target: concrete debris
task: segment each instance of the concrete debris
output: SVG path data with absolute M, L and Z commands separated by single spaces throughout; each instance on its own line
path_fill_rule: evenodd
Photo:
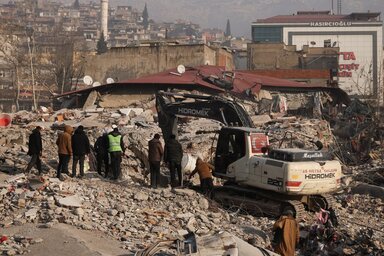
M 79 196 L 75 195 L 71 196 L 70 196 L 63 198 L 59 199 L 58 202 L 60 206 L 71 207 L 81 207 L 82 205 L 82 200 Z
M 107 96 L 97 103 L 91 102 L 85 110 L 62 109 L 55 112 L 48 108 L 34 113 L 23 111 L 14 114 L 12 126 L 0 130 L 0 165 L 0 170 L 7 178 L 0 181 L 0 226 L 5 227 L 35 223 L 40 227 L 49 228 L 59 223 L 63 223 L 87 230 L 98 230 L 120 241 L 123 248 L 130 252 L 145 248 L 159 240 L 173 240 L 192 231 L 199 237 L 209 238 L 214 234 L 224 230 L 255 247 L 269 248 L 270 240 L 273 236 L 271 230 L 274 220 L 266 217 L 252 216 L 239 209 L 225 209 L 193 190 L 186 188 L 169 189 L 169 172 L 166 166 L 161 167 L 160 187 L 156 189 L 149 189 L 148 142 L 156 132 L 162 134 L 156 122 L 157 117 L 154 111 L 155 100 L 145 101 L 129 100 L 132 104 L 120 109 L 103 109 L 98 106 L 111 104 L 117 99 L 119 104 L 125 100 L 123 97 L 106 102 Z M 382 188 L 384 183 L 383 162 L 380 156 L 363 165 L 348 166 L 343 170 L 346 175 L 343 179 L 344 189 L 335 195 L 339 226 L 333 230 L 318 224 L 314 214 L 310 214 L 301 224 L 302 234 L 302 242 L 296 255 L 380 255 L 384 249 L 384 235 Z M 115 182 L 97 175 L 91 168 L 86 174 L 84 179 L 71 178 L 66 174 L 63 181 L 55 178 L 58 159 L 55 142 L 59 133 L 66 123 L 73 126 L 83 125 L 92 145 L 102 133 L 104 128 L 111 128 L 111 124 L 118 124 L 126 147 L 121 165 L 122 171 L 120 179 Z M 256 116 L 251 113 L 258 126 L 270 134 L 270 147 L 296 147 L 316 149 L 316 141 L 320 141 L 325 148 L 333 150 L 338 148 L 340 140 L 334 136 L 330 123 L 324 120 L 305 118 L 299 116 L 289 117 L 278 115 L 277 119 L 272 115 Z M 222 125 L 215 121 L 190 118 L 180 118 L 179 129 L 179 138 L 188 159 L 194 159 L 198 156 L 205 160 L 212 160 L 212 142 Z M 43 151 L 42 159 L 43 175 L 39 178 L 36 170 L 32 169 L 31 173 L 23 174 L 30 158 L 26 153 L 27 139 L 34 125 L 42 125 Z M 44 243 L 43 239 L 8 236 L 8 240 L 0 243 L 0 253 L 7 255 L 26 253 L 28 245 L 34 243 Z M 355 194 L 362 186 L 369 187 L 369 195 Z M 378 146 L 374 150 L 370 149 L 369 153 L 384 155 Z M 199 184 L 198 176 L 195 176 L 191 185 Z M 194 167 L 190 167 L 184 173 L 186 177 Z M 215 178 L 214 184 L 221 184 L 222 180 Z M 356 184 L 362 184 L 353 189 Z
M 8 236 L 3 234 L 0 238 L 0 254 L 3 255 L 19 255 L 28 253 L 29 251 L 28 247 L 32 244 L 41 243 L 43 242 L 43 239 L 39 238 L 26 237 L 18 235 L 14 235 Z

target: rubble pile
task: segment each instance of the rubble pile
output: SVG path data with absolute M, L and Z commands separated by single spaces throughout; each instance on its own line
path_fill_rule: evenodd
M 123 242 L 123 247 L 132 251 L 149 245 L 159 239 L 172 239 L 186 234 L 191 231 L 199 235 L 212 234 L 223 229 L 245 239 L 255 238 L 255 230 L 259 230 L 257 234 L 264 234 L 256 240 L 261 247 L 269 244 L 268 236 L 258 229 L 269 230 L 272 220 L 250 216 L 238 215 L 220 209 L 201 195 L 192 190 L 186 189 L 177 189 L 173 191 L 168 188 L 153 190 L 132 182 L 112 183 L 100 178 L 92 178 L 85 180 L 69 179 L 63 182 L 55 178 L 49 178 L 43 177 L 40 182 L 34 182 L 33 176 L 27 177 L 21 174 L 3 184 L 1 192 L 1 203 L 2 213 L 0 219 L 0 224 L 4 227 L 12 225 L 22 225 L 28 222 L 38 223 L 43 227 L 48 228 L 60 222 L 72 225 L 84 230 L 99 230 Z
M 19 112 L 14 116 L 14 125 L 0 130 L 0 158 L 4 160 L 0 165 L 0 171 L 13 174 L 5 183 L 0 183 L 0 226 L 5 227 L 12 225 L 22 225 L 29 222 L 48 228 L 58 223 L 65 223 L 86 230 L 99 230 L 122 242 L 122 247 L 130 251 L 141 249 L 159 240 L 173 239 L 192 231 L 199 235 L 207 235 L 223 229 L 255 245 L 265 248 L 269 246 L 272 233 L 273 219 L 252 216 L 237 208 L 225 209 L 192 190 L 186 189 L 177 189 L 173 191 L 167 187 L 154 190 L 147 187 L 148 164 L 147 145 L 155 133 L 162 133 L 156 122 L 157 117 L 154 113 L 154 99 L 143 102 L 137 102 L 128 108 L 120 109 L 107 109 L 91 106 L 84 110 L 62 110 L 55 112 L 48 109 L 37 113 Z M 383 253 L 384 225 L 381 220 L 384 214 L 382 198 L 352 194 L 349 187 L 357 183 L 369 183 L 376 186 L 383 186 L 382 172 L 374 171 L 367 175 L 363 171 L 380 168 L 382 164 L 379 160 L 374 160 L 370 164 L 346 169 L 347 177 L 353 180 L 347 182 L 345 191 L 341 191 L 336 197 L 338 203 L 335 210 L 339 216 L 339 225 L 330 236 L 325 232 L 326 228 L 318 224 L 311 216 L 302 222 L 302 245 L 299 255 L 379 255 Z M 83 125 L 92 144 L 102 132 L 113 124 L 118 124 L 127 148 L 123 158 L 121 180 L 116 183 L 98 176 L 94 171 L 91 164 L 87 161 L 85 180 L 74 179 L 64 175 L 64 181 L 54 178 L 58 159 L 55 141 L 64 124 L 75 126 Z M 318 139 L 325 148 L 334 149 L 336 142 L 328 122 L 323 120 L 294 117 L 283 117 L 272 119 L 268 117 L 259 118 L 261 130 L 269 132 L 271 147 L 285 147 L 316 148 L 315 144 Z M 212 120 L 181 118 L 179 128 L 179 139 L 186 153 L 209 160 L 213 157 L 216 134 L 222 125 Z M 27 155 L 27 140 L 32 128 L 37 125 L 44 127 L 42 134 L 44 151 L 42 158 L 44 176 L 40 179 L 32 175 L 17 174 L 24 170 L 29 159 Z M 41 240 L 14 236 L 9 236 L 7 241 L 0 243 L 0 251 L 11 256 L 13 252 L 20 254 L 26 252 L 29 244 Z M 162 166 L 162 176 L 167 181 L 168 169 Z
M 0 251 L 1 255 L 19 255 L 24 254 L 29 252 L 28 248 L 31 244 L 35 244 L 42 243 L 44 239 L 38 238 L 34 238 L 21 236 L 17 235 L 7 236 L 4 235 L 0 237 Z
M 324 148 L 328 148 L 334 144 L 334 138 L 328 122 L 324 120 L 314 119 L 305 119 L 293 117 L 288 117 L 269 121 L 270 122 L 265 123 L 263 129 L 268 132 L 268 134 L 270 137 L 270 143 L 272 147 L 291 148 L 296 148 L 317 149 L 315 144 L 318 140 L 322 143 Z

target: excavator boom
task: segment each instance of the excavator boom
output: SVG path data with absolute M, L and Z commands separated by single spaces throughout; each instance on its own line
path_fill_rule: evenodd
M 189 94 L 174 93 L 159 91 L 156 95 L 156 109 L 157 107 L 159 125 L 162 130 L 164 138 L 167 140 L 171 134 L 175 134 L 177 137 L 177 116 L 188 116 L 199 117 L 216 120 L 227 126 L 249 127 L 253 127 L 252 121 L 249 116 L 241 105 L 235 101 L 217 96 L 209 96 Z

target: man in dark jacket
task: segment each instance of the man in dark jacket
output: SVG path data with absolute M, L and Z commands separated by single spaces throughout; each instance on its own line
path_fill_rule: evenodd
M 106 178 L 108 174 L 109 163 L 108 148 L 108 137 L 107 139 L 108 134 L 107 129 L 104 129 L 102 136 L 98 137 L 94 145 L 94 149 L 96 153 L 97 161 L 97 170 L 99 175 L 102 175 L 102 166 L 104 162 L 104 173 Z
M 121 169 L 120 165 L 122 160 L 122 154 L 125 150 L 121 133 L 119 131 L 117 126 L 116 125 L 112 125 L 113 132 L 112 130 L 112 132 L 108 134 L 107 139 L 108 137 L 108 151 L 110 155 L 111 161 L 111 168 L 113 172 L 113 179 L 116 180 L 119 178 Z
M 76 169 L 78 162 L 80 166 L 80 177 L 81 179 L 84 175 L 84 165 L 85 155 L 88 155 L 90 152 L 90 143 L 88 138 L 84 131 L 84 128 L 81 124 L 75 131 L 74 135 L 72 135 L 71 143 L 72 145 L 73 158 L 72 173 L 72 177 L 76 177 Z
M 38 125 L 32 132 L 29 137 L 28 150 L 28 155 L 31 156 L 31 159 L 25 171 L 25 172 L 29 172 L 32 168 L 35 164 L 39 174 L 40 176 L 42 171 L 41 165 L 41 161 L 40 157 L 42 154 L 42 144 L 41 133 L 40 133 L 42 128 Z
M 153 139 L 149 141 L 149 145 L 148 143 L 149 148 L 148 155 L 150 167 L 150 175 L 151 187 L 153 188 L 157 188 L 160 178 L 160 163 L 163 156 L 163 148 L 161 143 L 159 139 L 160 139 L 160 135 L 159 134 L 155 134 Z
M 181 159 L 182 160 L 183 153 L 181 144 L 176 140 L 176 137 L 173 133 L 170 137 L 170 139 L 166 142 L 164 152 L 164 159 L 169 165 L 171 180 L 171 186 L 172 188 L 181 186 L 182 184 Z M 176 174 L 177 172 L 178 180 L 176 180 L 176 179 Z

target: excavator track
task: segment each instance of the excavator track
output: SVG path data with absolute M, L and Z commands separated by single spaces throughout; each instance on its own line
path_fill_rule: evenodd
M 310 196 L 310 199 L 308 203 L 308 209 L 311 211 L 318 211 L 320 207 L 321 208 L 326 210 L 331 208 L 335 208 L 335 204 L 336 200 L 335 199 L 332 195 L 326 194 L 322 194 L 320 195 L 314 195 Z
M 269 191 L 246 188 L 235 185 L 223 185 L 225 186 L 215 188 L 213 192 L 213 199 L 227 207 L 236 207 L 239 209 L 259 215 L 276 217 L 281 215 L 284 210 L 289 209 L 295 213 L 297 219 L 303 219 L 306 215 L 306 210 L 304 204 L 299 200 L 293 200 L 282 194 L 280 194 Z

